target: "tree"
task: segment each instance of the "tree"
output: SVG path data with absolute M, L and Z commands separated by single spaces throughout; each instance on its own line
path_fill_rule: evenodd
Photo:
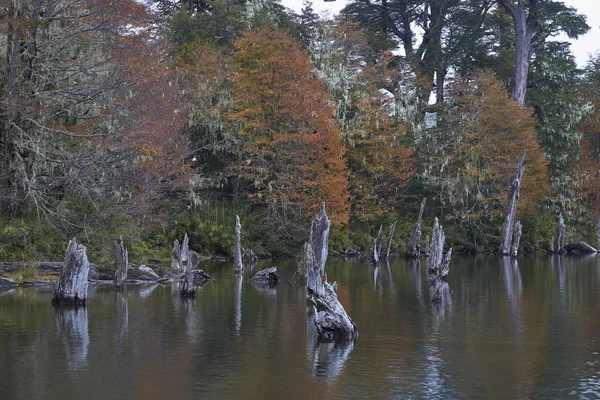
M 454 86 L 451 93 L 451 106 L 446 118 L 445 132 L 432 136 L 428 145 L 429 152 L 426 156 L 424 176 L 430 189 L 451 212 L 451 217 L 456 224 L 468 230 L 473 236 L 477 232 L 495 229 L 500 221 L 510 181 L 518 156 L 525 148 L 527 155 L 519 205 L 519 214 L 529 214 L 535 212 L 537 206 L 547 192 L 546 160 L 537 141 L 535 129 L 536 121 L 527 109 L 510 99 L 504 88 L 491 71 L 477 71 L 473 76 L 461 77 Z
M 233 122 L 240 124 L 240 134 L 243 138 L 243 144 L 239 159 L 232 170 L 251 185 L 250 199 L 267 206 L 270 221 L 281 225 L 302 219 L 308 219 L 317 211 L 321 202 L 326 202 L 334 224 L 343 224 L 347 222 L 349 209 L 344 152 L 339 124 L 333 117 L 333 110 L 329 101 L 329 94 L 321 81 L 314 77 L 308 55 L 289 34 L 266 27 L 248 32 L 246 36 L 237 41 L 235 56 L 238 72 L 234 78 L 235 112 L 231 117 Z

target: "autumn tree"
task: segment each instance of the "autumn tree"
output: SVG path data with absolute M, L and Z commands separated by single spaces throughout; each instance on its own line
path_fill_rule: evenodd
M 248 194 L 252 201 L 267 206 L 270 221 L 279 224 L 310 218 L 317 210 L 321 202 L 326 202 L 334 224 L 344 224 L 348 221 L 349 207 L 344 152 L 339 124 L 333 117 L 333 109 L 329 100 L 329 95 L 322 81 L 314 77 L 307 52 L 286 33 L 266 27 L 249 32 L 235 44 L 235 59 L 238 71 L 234 79 L 235 111 L 231 117 L 232 123 L 239 124 L 243 143 L 238 161 L 232 168 L 238 176 L 250 185 Z
M 518 212 L 523 215 L 534 213 L 540 201 L 545 197 L 548 187 L 546 168 L 548 163 L 540 148 L 535 131 L 536 121 L 529 111 L 509 98 L 502 83 L 489 71 L 479 70 L 474 75 L 460 77 L 451 90 L 451 107 L 444 123 L 444 132 L 432 136 L 427 146 L 430 150 L 426 157 L 424 176 L 431 190 L 438 196 L 442 205 L 450 211 L 450 218 L 457 224 L 473 234 L 483 232 L 485 236 L 495 230 L 500 223 L 510 181 L 519 154 L 526 149 L 527 155 Z

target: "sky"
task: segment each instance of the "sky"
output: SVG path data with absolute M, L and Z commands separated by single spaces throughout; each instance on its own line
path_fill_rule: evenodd
M 583 67 L 586 63 L 590 54 L 600 51 L 600 0 L 562 0 L 566 5 L 574 7 L 581 13 L 587 16 L 588 25 L 592 28 L 587 34 L 572 42 L 572 51 L 576 58 L 579 67 Z M 313 0 L 313 8 L 318 14 L 325 13 L 332 15 L 338 12 L 344 7 L 347 2 L 346 0 L 338 0 L 331 2 L 325 2 L 322 0 Z M 302 7 L 302 0 L 281 0 L 283 5 L 299 12 Z M 566 40 L 566 38 L 560 40 Z

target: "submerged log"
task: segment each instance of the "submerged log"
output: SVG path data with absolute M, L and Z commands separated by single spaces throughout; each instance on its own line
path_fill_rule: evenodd
M 190 254 L 189 245 L 189 238 L 186 232 L 181 248 L 180 261 L 184 271 L 184 283 L 182 288 L 180 292 L 180 297 L 194 297 L 196 289 L 196 287 L 194 284 L 194 277 L 192 272 L 193 268 L 191 260 L 192 254 Z
M 214 278 L 202 270 L 201 270 L 196 269 L 192 271 L 193 277 L 193 284 L 195 288 L 201 287 L 205 285 L 211 281 L 215 279 Z
M 257 272 L 248 282 L 255 286 L 264 287 L 270 287 L 272 288 L 278 285 L 282 282 L 282 278 L 277 274 L 277 267 L 270 267 Z
M 180 262 L 181 252 L 181 246 L 177 239 L 175 239 L 173 247 L 171 257 L 171 270 L 174 272 L 183 272 Z
M 114 279 L 114 284 L 116 288 L 123 288 L 126 284 L 127 279 L 128 261 L 128 252 L 124 245 L 122 237 L 120 236 L 115 245 L 114 251 L 115 255 L 114 268 L 115 272 Z
M 443 252 L 445 237 L 442 226 L 440 226 L 437 216 L 434 221 L 434 230 L 429 249 L 429 256 L 427 259 L 427 268 L 429 276 L 430 288 L 430 294 L 432 302 L 441 302 L 443 298 L 444 292 L 448 287 L 446 281 L 449 271 L 452 252 L 452 248 L 449 249 L 444 257 Z
M 241 225 L 239 217 L 236 214 L 235 231 L 234 256 L 234 263 L 233 263 L 235 274 L 242 274 L 244 269 L 242 257 L 241 238 Z
M 524 161 L 527 153 L 525 150 L 520 157 L 516 166 L 514 175 L 511 179 L 509 194 L 505 214 L 501 244 L 499 251 L 500 255 L 511 255 L 511 240 L 513 237 L 517 207 L 520 194 L 520 187 L 524 170 Z
M 380 264 L 381 246 L 382 227 L 381 225 L 377 236 L 374 240 L 371 247 L 367 261 L 374 267 L 379 267 Z
M 515 224 L 515 226 L 511 250 L 511 255 L 513 258 L 517 257 L 520 240 L 520 239 L 522 232 L 522 224 L 518 220 Z
M 411 258 L 416 258 L 420 257 L 420 248 L 421 232 L 422 218 L 426 201 L 426 197 L 422 201 L 417 221 L 413 229 L 411 236 L 408 241 L 406 247 L 406 257 Z
M 564 250 L 569 253 L 575 251 L 583 253 L 590 254 L 598 253 L 598 250 L 587 243 L 582 241 L 576 241 L 568 244 L 564 246 Z
M 324 251 L 328 246 L 328 239 L 330 223 L 323 204 L 320 213 L 311 226 L 311 240 L 305 244 L 300 267 L 306 269 L 306 285 L 308 298 L 307 303 L 314 314 L 313 319 L 319 339 L 323 341 L 346 340 L 353 340 L 358 334 L 354 323 L 347 314 L 338 299 L 335 291 L 336 283 L 328 284 L 325 272 L 325 265 L 326 257 Z M 318 235 L 318 255 L 313 249 L 314 238 L 313 233 Z
M 566 233 L 566 227 L 562 213 L 560 213 L 558 218 L 557 229 L 556 250 L 559 254 L 563 254 L 566 252 L 564 248 L 565 237 Z
M 384 258 L 386 261 L 389 257 L 391 249 L 392 242 L 395 231 L 397 225 L 397 221 L 395 221 L 391 226 L 390 224 L 389 232 L 385 247 L 386 249 L 384 256 Z
M 86 248 L 82 245 L 77 243 L 75 238 L 69 242 L 66 253 L 64 264 L 57 281 L 52 300 L 52 304 L 59 307 L 66 306 L 85 306 L 87 296 L 88 282 L 89 264 L 86 253 Z

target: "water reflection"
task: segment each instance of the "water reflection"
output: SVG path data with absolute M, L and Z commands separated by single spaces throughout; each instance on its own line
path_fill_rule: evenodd
M 150 283 L 152 284 L 145 284 L 140 286 L 140 288 L 138 292 L 140 297 L 144 299 L 149 297 L 152 293 L 158 286 L 158 284 L 154 283 Z
M 234 282 L 234 300 L 235 318 L 235 332 L 239 335 L 241 329 L 242 321 L 241 303 L 242 301 L 242 287 L 243 277 L 240 273 L 239 275 L 236 274 Z
M 85 307 L 77 308 L 55 308 L 55 314 L 57 327 L 65 348 L 68 365 L 69 370 L 80 370 L 87 366 L 87 358 L 90 339 L 88 328 L 88 313 Z
M 123 343 L 125 336 L 128 330 L 129 318 L 127 295 L 127 286 L 123 286 L 122 290 L 116 290 L 114 293 L 114 297 L 115 309 L 114 307 L 115 317 L 116 329 L 118 333 L 118 343 L 121 344 Z
M 523 329 L 523 323 L 521 318 L 520 305 L 520 299 L 522 291 L 522 280 L 517 260 L 507 256 L 503 256 L 502 259 L 502 265 L 504 285 L 507 295 L 509 307 L 509 314 L 512 321 L 514 329 L 517 333 L 521 333 Z

